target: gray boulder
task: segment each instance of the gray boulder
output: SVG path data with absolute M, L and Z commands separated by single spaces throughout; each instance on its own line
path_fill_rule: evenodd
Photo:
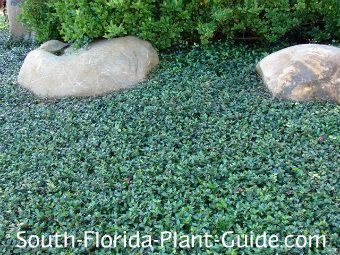
M 263 79 L 264 83 L 275 97 L 290 99 L 298 101 L 304 101 L 315 100 L 328 101 L 340 103 L 340 48 L 325 45 L 311 44 L 304 44 L 287 48 L 274 53 L 268 56 L 258 63 L 257 67 L 257 71 Z
M 21 4 L 25 1 L 23 0 L 6 0 L 6 6 L 9 24 L 9 28 L 11 39 L 24 39 L 28 40 L 33 38 L 33 34 L 28 31 L 25 26 L 18 21 L 18 15 L 20 14 L 21 10 L 20 4 Z
M 66 44 L 56 40 L 50 41 L 42 45 L 28 54 L 20 71 L 18 79 L 19 84 L 26 88 L 30 89 L 33 93 L 41 97 L 52 98 L 94 96 L 103 94 L 109 92 L 129 88 L 136 85 L 146 79 L 148 74 L 159 62 L 158 54 L 149 42 L 130 36 L 105 40 L 101 40 L 93 43 L 86 49 L 74 50 Z

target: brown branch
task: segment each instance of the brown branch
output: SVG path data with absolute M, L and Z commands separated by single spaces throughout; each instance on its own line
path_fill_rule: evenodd
M 6 0 L 0 0 L 0 9 L 4 10 L 6 7 Z
M 259 41 L 263 39 L 260 37 L 234 37 L 234 40 L 239 40 L 254 41 Z

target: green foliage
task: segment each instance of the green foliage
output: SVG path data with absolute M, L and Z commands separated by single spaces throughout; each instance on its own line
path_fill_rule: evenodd
M 133 89 L 96 98 L 53 101 L 38 99 L 17 85 L 17 73 L 26 54 L 32 47 L 28 45 L 16 45 L 9 49 L 3 44 L 8 37 L 0 34 L 0 68 L 0 117 L 0 254 L 139 254 L 175 254 L 167 245 L 163 250 L 155 246 L 155 251 L 122 249 L 112 250 L 96 249 L 85 251 L 79 247 L 73 250 L 53 249 L 15 250 L 16 232 L 21 230 L 40 235 L 68 232 L 80 237 L 84 230 L 93 230 L 109 234 L 138 231 L 156 236 L 163 230 L 171 230 L 183 233 L 220 235 L 224 231 L 232 230 L 238 233 L 263 232 L 285 236 L 289 234 L 326 234 L 328 243 L 326 248 L 288 250 L 281 248 L 275 250 L 246 248 L 233 252 L 218 246 L 211 250 L 178 250 L 176 254 L 235 254 L 252 255 L 337 254 L 336 248 L 340 247 L 339 228 L 339 157 L 340 127 L 339 122 L 340 106 L 326 103 L 300 103 L 272 99 L 254 73 L 255 62 L 268 54 L 267 50 L 223 43 L 179 49 L 169 54 L 161 54 L 161 64 L 146 82 Z
M 5 22 L 5 16 L 3 15 L 4 14 L 0 12 L 0 30 L 6 29 L 8 26 L 7 22 Z
M 202 0 L 165 0 L 161 1 L 151 0 L 108 0 L 53 0 L 25 0 L 22 18 L 32 30 L 37 31 L 38 39 L 42 41 L 57 36 L 56 31 L 67 41 L 75 42 L 79 45 L 101 37 L 109 38 L 128 34 L 135 35 L 150 41 L 159 49 L 166 48 L 184 41 L 191 42 L 207 42 L 217 38 L 233 38 L 237 37 L 258 39 L 267 42 L 274 42 L 288 35 L 295 38 L 320 41 L 340 38 L 340 8 L 338 0 L 294 0 L 261 1 L 253 0 L 216 0 L 212 1 Z
M 35 32 L 35 37 L 38 42 L 42 42 L 46 41 L 50 39 L 57 39 L 61 38 L 60 33 L 60 28 L 61 22 L 56 14 L 54 10 L 55 8 L 53 3 L 56 2 L 53 0 L 27 0 L 22 5 L 22 15 L 19 16 L 19 18 L 22 22 L 26 24 L 28 28 Z

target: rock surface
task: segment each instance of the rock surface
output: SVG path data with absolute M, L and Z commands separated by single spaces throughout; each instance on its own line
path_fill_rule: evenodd
M 43 50 L 51 53 L 54 54 L 62 53 L 62 50 L 66 49 L 69 45 L 69 44 L 56 40 L 51 40 L 47 42 L 46 42 L 39 47 L 40 50 Z
M 300 101 L 319 100 L 340 103 L 340 48 L 325 45 L 311 44 L 304 44 L 287 48 L 274 53 L 261 60 L 256 68 L 258 73 L 260 74 L 265 84 L 275 97 L 284 98 Z
M 146 79 L 148 72 L 160 62 L 157 53 L 150 43 L 131 36 L 107 40 L 101 40 L 90 44 L 88 48 L 74 51 L 67 47 L 68 45 L 55 40 L 47 42 L 28 54 L 20 71 L 18 79 L 19 84 L 31 90 L 35 94 L 42 97 L 53 98 L 60 98 L 72 96 L 76 97 L 100 95 L 112 91 L 120 90 L 131 87 Z
M 23 0 L 6 0 L 6 6 L 9 24 L 9 29 L 11 37 L 11 39 L 30 39 L 33 35 L 29 32 L 28 31 L 24 25 L 20 23 L 17 19 L 21 11 L 20 4 L 25 1 Z

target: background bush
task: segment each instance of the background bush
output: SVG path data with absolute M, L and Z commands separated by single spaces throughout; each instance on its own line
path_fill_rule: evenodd
M 56 0 L 26 0 L 23 6 L 23 12 L 22 19 L 32 30 L 36 31 L 38 41 L 43 41 L 54 38 L 62 37 L 66 41 L 75 42 L 79 45 L 101 37 L 109 38 L 126 35 L 135 35 L 150 41 L 158 48 L 166 48 L 184 41 L 191 42 L 206 42 L 219 38 L 225 39 L 246 38 L 261 40 L 265 42 L 274 42 L 286 36 L 297 39 L 321 41 L 340 38 L 340 8 L 337 0 L 280 0 L 276 1 L 264 0 L 260 1 L 254 0 L 165 0 L 161 1 L 153 0 Z
M 26 0 L 22 5 L 22 13 L 21 17 L 22 22 L 26 24 L 28 28 L 36 32 L 36 41 L 41 42 L 46 41 L 53 38 L 56 39 L 61 39 L 61 33 L 60 29 L 61 23 L 59 17 L 57 17 L 55 12 L 55 8 L 52 3 L 58 1 L 46 0 Z

